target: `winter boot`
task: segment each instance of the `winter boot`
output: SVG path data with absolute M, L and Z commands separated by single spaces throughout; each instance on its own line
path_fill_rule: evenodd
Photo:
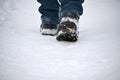
M 53 36 L 57 35 L 58 31 L 58 24 L 48 24 L 42 23 L 40 27 L 40 31 L 42 35 L 48 35 Z
M 69 13 L 67 14 L 63 16 L 62 15 L 61 21 L 59 26 L 60 26 L 58 35 L 56 39 L 59 41 L 63 41 L 76 42 L 78 39 L 78 32 L 79 34 L 78 29 L 78 25 L 79 19 L 75 14 Z

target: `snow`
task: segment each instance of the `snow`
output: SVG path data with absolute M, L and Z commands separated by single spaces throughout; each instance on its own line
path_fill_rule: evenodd
M 74 43 L 66 42 L 60 42 L 56 41 L 55 37 L 47 36 L 43 36 L 41 35 L 39 30 L 39 26 L 41 22 L 40 19 L 40 15 L 37 10 L 38 10 L 39 5 L 37 1 L 31 0 L 18 0 L 20 1 L 12 0 L 0 0 L 0 80 L 120 80 L 120 62 L 119 64 L 120 52 L 120 23 L 119 25 L 120 17 L 119 15 L 120 13 L 119 9 L 120 5 L 120 1 L 118 0 L 101 0 L 103 1 L 97 0 L 86 0 L 84 4 L 83 3 L 84 9 L 84 15 L 81 17 L 79 27 L 80 25 L 80 32 L 79 41 Z

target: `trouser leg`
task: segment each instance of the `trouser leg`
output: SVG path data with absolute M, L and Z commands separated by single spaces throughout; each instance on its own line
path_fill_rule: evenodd
M 79 18 L 80 14 L 81 16 L 83 12 L 82 2 L 83 4 L 84 0 L 59 0 L 61 4 L 61 9 L 60 13 L 61 11 L 61 16 L 67 13 L 73 13 L 77 15 Z
M 41 18 L 42 22 L 46 23 L 50 23 L 57 24 L 59 23 L 59 15 L 58 17 L 59 9 L 59 4 L 57 0 L 37 0 L 40 4 L 41 2 L 41 6 L 39 7 L 39 11 L 42 15 Z

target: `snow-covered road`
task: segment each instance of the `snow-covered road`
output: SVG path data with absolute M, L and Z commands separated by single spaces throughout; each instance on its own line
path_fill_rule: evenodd
M 118 0 L 86 0 L 84 4 L 84 15 L 81 17 L 80 22 L 80 34 L 79 41 L 75 43 L 64 42 L 60 42 L 56 41 L 55 37 L 45 36 L 40 35 L 39 29 L 40 21 L 40 15 L 37 10 L 39 6 L 39 4 L 34 0 L 18 0 L 20 1 L 12 0 L 0 0 L 0 80 L 120 80 L 120 24 L 120 13 L 119 9 L 120 5 L 120 1 Z

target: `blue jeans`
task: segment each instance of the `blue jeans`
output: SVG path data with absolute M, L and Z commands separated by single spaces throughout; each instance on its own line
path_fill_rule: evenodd
M 41 6 L 39 7 L 39 11 L 42 15 L 41 18 L 42 22 L 46 23 L 50 23 L 57 24 L 59 23 L 60 19 L 61 16 L 67 13 L 71 13 L 76 14 L 79 18 L 80 14 L 81 16 L 83 12 L 82 3 L 85 1 L 83 0 L 59 0 L 59 3 L 58 0 L 37 0 L 40 4 L 41 2 Z

